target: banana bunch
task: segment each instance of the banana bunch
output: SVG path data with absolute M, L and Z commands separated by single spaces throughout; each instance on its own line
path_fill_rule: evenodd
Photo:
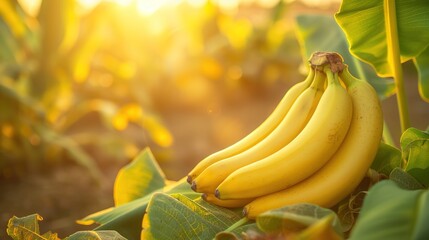
M 188 175 L 188 181 L 194 191 L 203 193 L 202 198 L 217 205 L 227 207 L 244 207 L 243 212 L 249 218 L 254 218 L 262 212 L 288 205 L 306 202 L 316 204 L 323 207 L 332 207 L 353 191 L 365 175 L 373 160 L 382 136 L 383 117 L 379 100 L 374 89 L 365 81 L 357 79 L 350 74 L 340 55 L 336 53 L 315 52 L 310 60 L 310 72 L 306 79 L 290 88 L 274 111 L 258 128 L 236 143 L 203 159 Z

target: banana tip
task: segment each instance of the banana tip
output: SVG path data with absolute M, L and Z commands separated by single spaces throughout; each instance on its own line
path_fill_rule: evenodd
M 192 183 L 193 180 L 191 175 L 188 175 L 187 177 L 187 181 L 189 184 L 193 184 Z
M 207 201 L 207 194 L 205 193 L 204 192 L 201 196 L 202 199 L 206 201 Z
M 197 186 L 195 181 L 192 181 L 191 188 L 192 190 L 196 191 L 197 190 Z
M 246 207 L 244 207 L 242 211 L 242 215 L 245 217 L 247 217 L 248 213 L 248 211 Z
M 216 198 L 217 197 L 219 200 L 220 198 L 220 191 L 217 189 L 216 189 L 214 194 Z

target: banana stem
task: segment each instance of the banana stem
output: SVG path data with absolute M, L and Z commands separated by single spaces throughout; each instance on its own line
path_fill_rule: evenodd
M 230 232 L 235 229 L 245 224 L 250 221 L 250 219 L 246 217 L 243 217 L 225 230 L 223 231 L 226 232 Z
M 393 73 L 393 77 L 395 81 L 397 93 L 397 99 L 399 114 L 401 128 L 401 132 L 404 132 L 410 125 L 408 107 L 406 94 L 404 84 L 403 74 L 401 62 L 400 57 L 400 50 L 399 46 L 398 37 L 396 17 L 396 11 L 395 0 L 384 0 L 384 12 L 387 43 L 388 55 L 388 61 L 390 68 Z
M 331 66 L 326 66 L 324 69 L 324 71 L 327 76 L 328 81 L 328 85 L 334 84 L 338 84 L 339 82 L 338 77 L 338 73 L 333 73 L 330 67 Z

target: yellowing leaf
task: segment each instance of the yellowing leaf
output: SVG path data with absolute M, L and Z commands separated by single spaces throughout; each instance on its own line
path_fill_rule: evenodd
M 42 234 L 40 233 L 38 221 L 44 220 L 41 216 L 37 214 L 33 214 L 25 217 L 19 218 L 15 216 L 10 219 L 7 226 L 7 234 L 15 240 L 29 239 L 34 240 L 60 240 L 56 233 L 46 232 L 48 233 Z
M 299 235 L 292 238 L 290 239 L 297 240 L 316 240 L 320 239 L 327 240 L 339 240 L 344 239 L 332 228 L 332 223 L 334 220 L 335 215 L 331 214 L 333 215 L 328 215 L 317 221 L 304 230 L 303 232 L 299 233 Z
M 65 240 L 115 240 L 128 240 L 122 236 L 117 232 L 112 230 L 100 230 L 98 231 L 79 231 L 75 233 L 64 239 Z
M 152 192 L 165 186 L 165 176 L 155 159 L 149 148 L 146 148 L 130 163 L 119 171 L 114 184 L 114 197 L 115 205 L 118 206 L 142 197 Z
M 300 231 L 315 223 L 320 219 L 326 216 L 332 215 L 336 216 L 331 222 L 335 230 L 338 234 L 342 233 L 341 225 L 338 218 L 332 210 L 320 207 L 316 205 L 312 204 L 303 203 L 301 204 L 292 205 L 268 211 L 258 216 L 256 220 L 259 228 L 265 232 L 269 233 L 274 232 L 274 233 L 285 232 L 293 232 Z

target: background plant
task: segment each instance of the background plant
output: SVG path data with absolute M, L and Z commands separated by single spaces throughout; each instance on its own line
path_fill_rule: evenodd
M 154 149 L 168 148 L 173 142 L 173 137 L 164 124 L 157 109 L 179 102 L 194 109 L 205 97 L 209 104 L 219 99 L 219 94 L 215 91 L 226 87 L 230 91 L 246 84 L 269 84 L 280 79 L 285 66 L 291 61 L 277 50 L 286 47 L 282 38 L 287 32 L 280 20 L 285 4 L 280 4 L 269 14 L 268 23 L 258 26 L 243 18 L 237 18 L 220 10 L 216 5 L 209 3 L 199 7 L 202 11 L 195 11 L 196 7 L 184 4 L 171 9 L 163 9 L 156 15 L 145 15 L 138 11 L 137 2 L 122 7 L 116 3 L 103 1 L 88 10 L 77 1 L 62 2 L 47 0 L 41 1 L 39 12 L 31 12 L 20 1 L 8 0 L 0 4 L 2 42 L 1 61 L 1 156 L 0 172 L 3 177 L 22 176 L 26 173 L 62 164 L 64 157 L 85 166 L 94 177 L 99 179 L 100 173 L 98 158 L 117 159 L 131 158 L 144 146 L 150 145 Z M 140 134 L 133 134 L 134 129 Z

